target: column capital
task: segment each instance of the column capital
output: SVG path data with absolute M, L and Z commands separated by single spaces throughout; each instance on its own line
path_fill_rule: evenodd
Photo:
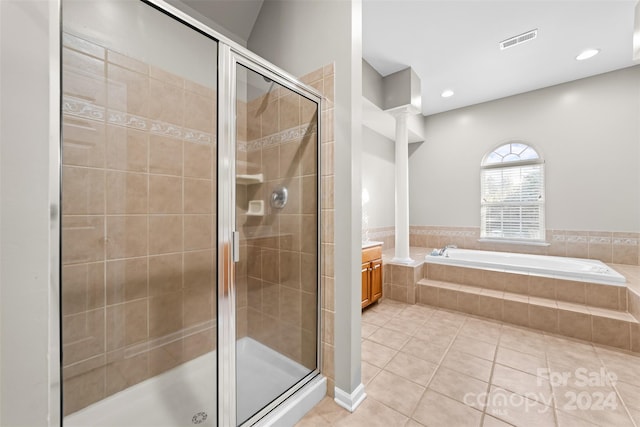
M 409 104 L 405 105 L 391 109 L 385 111 L 391 115 L 396 118 L 404 116 L 405 117 L 412 115 L 420 114 L 422 112 L 418 108 L 413 105 Z

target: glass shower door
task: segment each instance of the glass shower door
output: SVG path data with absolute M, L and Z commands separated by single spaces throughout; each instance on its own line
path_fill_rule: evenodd
M 318 103 L 275 81 L 265 73 L 261 74 L 238 63 L 236 69 L 236 145 L 235 228 L 239 236 L 239 260 L 235 265 L 236 297 L 236 381 L 237 423 L 241 424 L 255 417 L 286 392 L 303 383 L 317 367 L 318 315 L 318 130 Z
M 217 42 L 143 2 L 111 0 L 63 0 L 62 213 L 62 379 L 64 426 L 134 426 L 216 425 L 217 308 L 216 289 L 216 166 Z

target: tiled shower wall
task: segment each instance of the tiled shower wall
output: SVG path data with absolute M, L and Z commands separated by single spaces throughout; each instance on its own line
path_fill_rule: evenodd
M 64 412 L 68 414 L 132 385 L 215 349 L 215 175 L 216 95 L 213 90 L 77 37 L 64 34 L 63 121 L 62 279 Z
M 299 99 L 299 118 L 296 120 L 296 100 L 283 90 L 272 94 L 266 101 L 262 98 L 237 105 L 239 123 L 246 122 L 238 134 L 238 173 L 254 174 L 261 171 L 265 173 L 265 182 L 237 187 L 238 210 L 246 214 L 241 215 L 243 239 L 247 242 L 241 249 L 241 259 L 252 260 L 237 269 L 245 273 L 238 276 L 238 337 L 246 335 L 256 338 L 308 366 L 313 366 L 315 355 L 309 351 L 315 348 L 310 340 L 315 338 L 312 332 L 315 325 L 314 313 L 310 308 L 315 302 L 315 291 L 312 287 L 316 273 L 313 261 L 315 246 L 315 221 L 311 215 L 316 197 L 312 176 L 313 130 L 309 125 L 315 112 L 304 99 Z M 322 255 L 321 278 L 322 302 L 321 348 L 322 362 L 321 371 L 328 379 L 328 394 L 333 395 L 334 385 L 334 228 L 334 69 L 332 64 L 302 77 L 301 81 L 317 89 L 325 98 L 322 106 L 321 155 L 321 246 Z M 265 213 L 269 212 L 268 197 L 273 187 L 287 182 L 292 205 L 277 214 L 268 214 L 263 217 L 246 216 L 248 200 L 265 200 Z M 261 124 L 270 117 L 280 124 L 277 130 Z M 281 262 L 278 271 L 273 269 L 275 257 Z
M 606 232 L 559 230 L 546 230 L 546 239 L 550 246 L 538 246 L 489 242 L 479 242 L 480 234 L 480 229 L 476 227 L 448 227 L 426 226 L 410 226 L 410 245 L 415 247 L 440 248 L 448 244 L 454 244 L 461 248 L 487 250 L 580 258 L 597 259 L 607 263 L 640 265 L 640 233 Z
M 318 176 L 317 155 L 317 112 L 316 104 L 278 85 L 273 85 L 267 93 L 246 103 L 237 103 L 239 125 L 237 175 L 260 175 L 262 179 L 237 185 L 238 228 L 241 233 L 241 259 L 246 260 L 236 267 L 238 290 L 238 336 L 247 335 L 311 369 L 316 368 L 317 310 L 318 290 L 316 286 L 318 245 L 317 232 L 317 199 L 316 184 Z M 288 200 L 284 209 L 270 207 L 270 193 L 280 185 L 288 190 Z M 264 203 L 264 215 L 247 215 L 249 201 L 260 201 Z

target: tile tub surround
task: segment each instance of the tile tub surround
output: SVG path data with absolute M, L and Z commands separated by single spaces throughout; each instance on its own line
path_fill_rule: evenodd
M 62 314 L 64 415 L 73 412 L 110 395 L 215 349 L 216 324 L 215 283 L 215 163 L 216 141 L 215 115 L 216 95 L 214 90 L 69 34 L 64 34 L 62 59 L 64 64 L 63 82 L 62 237 Z
M 562 256 L 591 259 L 598 259 L 605 263 L 640 265 L 640 233 L 630 232 L 585 231 L 565 230 L 546 230 L 546 239 L 550 246 L 535 246 L 505 243 L 485 242 L 479 242 L 481 230 L 477 227 L 410 226 L 410 243 L 411 247 L 440 248 L 448 244 L 455 244 L 460 248 L 545 255 Z
M 364 311 L 362 326 L 362 371 L 368 397 L 353 414 L 341 408 L 327 397 L 298 423 L 298 427 L 349 426 L 536 426 L 640 426 L 639 394 L 640 390 L 640 356 L 501 322 L 419 304 L 413 305 L 386 300 Z M 569 399 L 580 394 L 592 399 L 599 394 L 610 396 L 615 405 L 601 409 L 596 406 L 572 405 Z M 611 383 L 604 381 L 585 386 L 576 374 L 578 368 L 581 374 L 615 373 L 617 380 Z M 392 341 L 386 340 L 387 335 L 398 337 Z M 559 379 L 568 374 L 566 382 Z
M 627 277 L 627 287 L 620 287 L 458 267 L 416 263 L 409 266 L 385 265 L 386 296 L 393 300 L 411 303 L 412 296 L 416 302 L 468 313 L 575 338 L 636 352 L 640 352 L 640 330 L 638 321 L 640 312 L 640 268 L 636 266 L 616 265 L 611 266 Z M 415 260 L 427 253 L 424 248 L 411 248 L 411 255 Z M 383 262 L 387 264 L 394 251 L 385 251 Z

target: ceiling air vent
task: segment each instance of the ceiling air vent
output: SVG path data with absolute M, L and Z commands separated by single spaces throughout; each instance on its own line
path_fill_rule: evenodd
M 501 51 L 502 50 L 533 40 L 537 37 L 537 29 L 535 29 L 524 33 L 507 39 L 499 43 Z

